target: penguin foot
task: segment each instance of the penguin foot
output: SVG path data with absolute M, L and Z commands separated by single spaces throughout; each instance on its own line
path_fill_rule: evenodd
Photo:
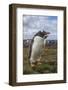
M 31 66 L 32 68 L 36 66 L 35 64 L 31 64 Z
M 41 62 L 37 62 L 37 65 L 41 65 L 42 63 Z

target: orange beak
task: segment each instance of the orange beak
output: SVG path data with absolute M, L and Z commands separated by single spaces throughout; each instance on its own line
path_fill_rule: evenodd
M 50 32 L 47 32 L 47 34 L 50 34 Z

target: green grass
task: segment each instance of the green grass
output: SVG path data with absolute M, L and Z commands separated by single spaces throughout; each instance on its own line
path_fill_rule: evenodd
M 41 60 L 42 64 L 40 65 L 36 65 L 36 67 L 35 68 L 31 68 L 28 57 L 29 53 L 29 49 L 28 48 L 24 48 L 23 51 L 24 55 L 23 56 L 23 74 L 35 74 L 48 73 L 57 73 L 57 49 L 52 47 L 50 48 L 46 47 L 42 53 L 41 56 L 42 57 Z

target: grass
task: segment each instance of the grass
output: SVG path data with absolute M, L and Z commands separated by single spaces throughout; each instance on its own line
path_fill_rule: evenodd
M 31 68 L 28 57 L 29 53 L 29 49 L 28 48 L 24 48 L 23 51 L 24 55 L 23 56 L 23 74 L 39 74 L 43 73 L 41 74 L 46 73 L 57 73 L 57 48 L 49 47 L 51 48 L 47 47 L 46 47 L 42 53 L 41 56 L 42 57 L 41 60 L 42 64 L 40 65 L 36 65 L 36 67 L 35 68 Z

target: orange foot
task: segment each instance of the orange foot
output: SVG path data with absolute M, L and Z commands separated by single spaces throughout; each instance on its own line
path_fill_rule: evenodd
M 39 62 L 38 61 L 37 65 L 41 65 L 43 63 Z
M 32 68 L 36 66 L 35 64 L 31 64 L 31 66 Z

